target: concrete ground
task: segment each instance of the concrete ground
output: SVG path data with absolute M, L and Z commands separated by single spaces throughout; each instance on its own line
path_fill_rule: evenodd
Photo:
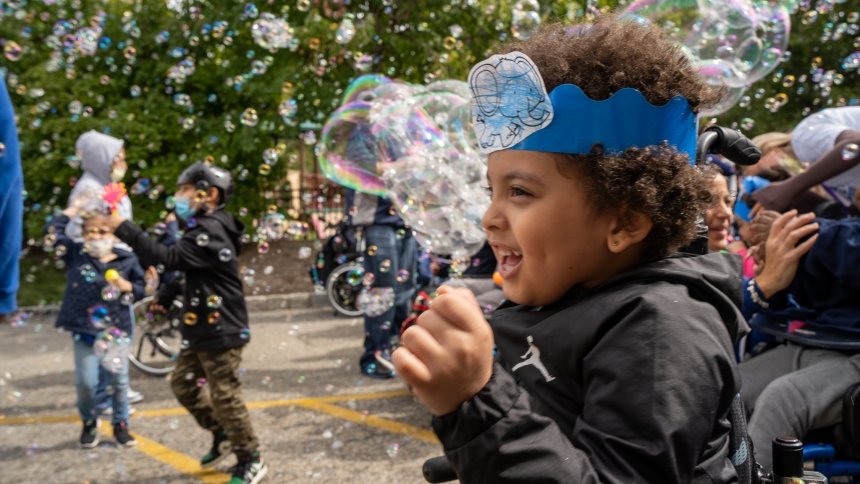
M 423 482 L 421 467 L 426 459 L 441 454 L 441 448 L 429 427 L 430 415 L 410 395 L 400 380 L 379 381 L 362 376 L 356 367 L 364 333 L 361 319 L 334 317 L 331 308 L 281 303 L 252 305 L 252 338 L 245 350 L 243 368 L 244 395 L 270 471 L 264 482 L 343 482 L 356 483 Z M 216 471 L 204 472 L 196 462 L 210 446 L 210 438 L 176 402 L 165 378 L 149 377 L 132 369 L 131 386 L 145 395 L 129 425 L 141 444 L 130 450 L 115 447 L 108 424 L 102 423 L 102 443 L 92 451 L 77 448 L 81 426 L 75 407 L 73 362 L 70 336 L 53 329 L 53 314 L 35 314 L 22 326 L 0 326 L 0 460 L 3 466 L 0 483 L 97 483 L 120 482 L 151 483 L 227 482 L 233 458 L 221 464 Z

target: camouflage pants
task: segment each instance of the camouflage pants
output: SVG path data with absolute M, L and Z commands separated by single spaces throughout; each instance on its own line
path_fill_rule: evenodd
M 202 351 L 182 350 L 178 357 L 176 367 L 171 376 L 171 388 L 178 400 L 192 415 L 201 427 L 214 432 L 225 431 L 231 441 L 234 451 L 239 459 L 248 458 L 257 450 L 259 444 L 252 427 L 249 413 L 241 398 L 241 386 L 239 375 L 242 347 L 216 351 Z

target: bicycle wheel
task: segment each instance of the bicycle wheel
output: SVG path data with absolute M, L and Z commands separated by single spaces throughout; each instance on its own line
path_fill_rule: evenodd
M 326 288 L 328 297 L 331 304 L 337 313 L 350 317 L 358 317 L 364 313 L 357 307 L 357 298 L 362 288 L 362 279 L 364 275 L 364 268 L 360 263 L 354 262 L 349 262 L 339 266 L 334 269 L 327 279 Z
M 147 297 L 136 303 L 133 308 L 135 323 L 134 337 L 129 349 L 129 360 L 131 364 L 145 374 L 152 376 L 163 376 L 169 374 L 175 367 L 175 360 L 178 355 L 182 337 L 178 329 L 178 312 L 172 309 L 166 313 L 152 313 L 147 310 L 153 297 Z

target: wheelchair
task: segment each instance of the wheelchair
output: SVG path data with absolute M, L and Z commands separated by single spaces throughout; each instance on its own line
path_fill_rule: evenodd
M 352 317 L 362 316 L 362 312 L 357 305 L 357 299 L 363 286 L 362 281 L 364 276 L 363 255 L 364 246 L 363 237 L 360 229 L 349 225 L 344 221 L 336 226 L 336 233 L 325 242 L 322 249 L 316 256 L 314 265 L 309 268 L 309 275 L 315 288 L 326 294 L 336 314 Z
M 807 442 L 803 447 L 802 456 L 803 461 L 811 464 L 813 470 L 821 474 L 828 479 L 839 478 L 841 482 L 860 482 L 860 461 L 855 454 L 860 452 L 860 381 L 845 391 L 842 402 L 842 419 L 841 428 L 818 431 L 804 437 Z M 835 327 L 815 326 L 806 325 L 799 329 L 792 326 L 787 320 L 775 318 L 763 313 L 759 313 L 749 322 L 752 329 L 774 337 L 780 341 L 796 343 L 804 346 L 850 352 L 860 352 L 860 340 L 854 335 Z M 838 443 L 832 441 L 834 433 L 839 435 Z

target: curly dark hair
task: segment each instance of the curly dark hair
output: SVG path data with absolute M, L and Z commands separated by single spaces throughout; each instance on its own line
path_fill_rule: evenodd
M 696 219 L 704 214 L 712 199 L 709 184 L 713 177 L 691 166 L 686 155 L 664 144 L 660 146 L 629 149 L 619 155 L 609 156 L 601 154 L 599 150 L 587 155 L 559 155 L 558 167 L 560 172 L 567 175 L 572 171 L 576 173 L 587 194 L 591 209 L 598 213 L 614 213 L 623 217 L 629 210 L 644 214 L 652 220 L 653 226 L 643 242 L 642 260 L 651 260 L 666 257 L 692 241 L 696 234 Z
M 709 107 L 719 101 L 723 92 L 709 86 L 697 73 L 682 50 L 667 37 L 659 28 L 620 18 L 616 15 L 599 16 L 594 23 L 571 26 L 555 23 L 544 26 L 527 40 L 505 44 L 499 49 L 503 54 L 518 50 L 529 56 L 537 65 L 548 92 L 562 84 L 576 84 L 592 99 L 605 100 L 621 88 L 630 87 L 639 90 L 650 103 L 663 105 L 677 95 L 687 99 L 693 111 L 698 112 L 700 107 Z
M 537 65 L 548 92 L 560 84 L 575 84 L 593 99 L 606 99 L 621 88 L 631 87 L 640 91 L 649 102 L 660 106 L 679 95 L 687 99 L 693 111 L 715 104 L 720 98 L 721 92 L 708 86 L 692 67 L 684 53 L 657 28 L 622 19 L 614 15 L 599 17 L 594 24 L 569 27 L 558 24 L 547 25 L 526 41 L 508 43 L 501 48 L 502 52 L 520 51 L 529 56 Z M 688 155 L 665 145 L 631 149 L 619 154 L 604 154 L 601 146 L 595 146 L 589 155 L 559 155 L 558 169 L 563 173 L 574 171 L 582 181 L 594 210 L 624 215 L 628 210 L 642 213 L 651 219 L 653 227 L 643 243 L 642 258 L 648 260 L 666 257 L 691 241 L 696 234 L 696 218 L 703 215 L 710 202 L 710 177 L 690 165 Z

